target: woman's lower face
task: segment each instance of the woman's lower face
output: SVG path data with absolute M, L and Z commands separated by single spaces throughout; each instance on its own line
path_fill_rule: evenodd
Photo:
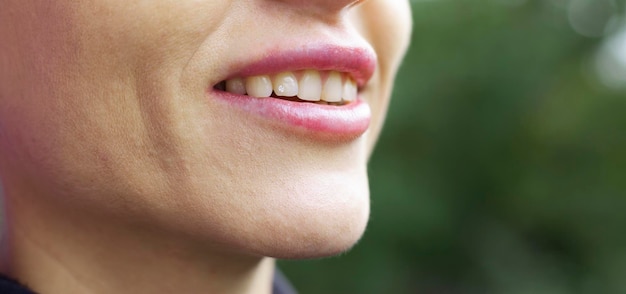
M 0 128 L 1 171 L 7 190 L 34 195 L 42 204 L 62 210 L 65 217 L 79 219 L 91 217 L 128 224 L 143 225 L 245 254 L 290 258 L 320 257 L 339 253 L 351 247 L 363 233 L 370 212 L 366 162 L 383 122 L 397 66 L 406 48 L 410 30 L 410 13 L 407 0 L 371 0 L 356 4 L 347 0 L 222 0 L 170 0 L 148 1 L 99 0 L 76 1 L 4 0 L 0 14 Z

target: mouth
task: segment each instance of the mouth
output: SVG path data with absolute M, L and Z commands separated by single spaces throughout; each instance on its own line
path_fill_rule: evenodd
M 318 138 L 326 140 L 342 140 L 358 138 L 368 130 L 371 117 L 371 110 L 368 104 L 363 98 L 363 90 L 373 75 L 376 65 L 376 56 L 370 48 L 350 48 L 338 46 L 326 46 L 310 47 L 305 46 L 291 51 L 272 51 L 264 53 L 255 61 L 232 65 L 230 74 L 211 87 L 209 94 L 232 109 L 237 109 L 246 113 L 242 118 L 260 122 L 268 122 L 292 134 L 305 134 L 307 138 Z
M 259 75 L 247 77 L 237 77 L 222 81 L 213 87 L 215 90 L 224 91 L 231 94 L 248 96 L 258 98 L 275 98 L 295 102 L 305 102 L 326 105 L 340 106 L 348 104 L 356 100 L 358 95 L 358 88 L 356 82 L 349 74 L 336 71 L 322 71 L 311 69 L 299 71 L 287 71 L 272 75 Z

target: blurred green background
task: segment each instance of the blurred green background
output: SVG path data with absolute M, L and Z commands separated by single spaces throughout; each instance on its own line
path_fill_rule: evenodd
M 386 127 L 370 165 L 372 212 L 368 231 L 358 246 L 341 257 L 312 261 L 281 261 L 281 268 L 302 293 L 518 293 L 523 294 L 598 293 L 626 293 L 626 115 L 626 37 L 625 2 L 608 0 L 495 0 L 455 1 L 413 1 L 414 26 L 413 42 L 399 75 Z

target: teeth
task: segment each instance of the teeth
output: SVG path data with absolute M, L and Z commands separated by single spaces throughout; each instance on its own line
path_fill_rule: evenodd
M 308 101 L 320 101 L 321 97 L 322 89 L 321 77 L 319 71 L 310 70 L 306 70 L 303 74 L 299 82 L 299 87 L 298 98 Z
M 336 105 L 356 100 L 358 93 L 356 82 L 348 76 L 344 78 L 344 74 L 334 71 L 326 72 L 322 73 L 316 70 L 306 70 L 297 72 L 283 72 L 272 76 L 268 75 L 261 75 L 244 78 L 235 78 L 227 80 L 223 89 L 227 92 L 239 95 L 247 95 L 260 98 L 271 97 L 273 92 L 276 97 L 287 97 L 298 98 L 305 101 L 315 102 L 319 104 L 327 104 Z
M 274 77 L 273 86 L 274 92 L 277 96 L 284 97 L 292 97 L 296 96 L 299 92 L 299 88 L 298 81 L 293 73 L 289 72 L 285 72 L 277 75 Z
M 324 86 L 321 99 L 327 102 L 341 102 L 342 98 L 343 91 L 342 78 L 340 73 L 336 72 L 331 72 L 329 75 L 327 80 Z
M 356 100 L 357 96 L 357 87 L 355 82 L 351 80 L 349 80 L 344 84 L 343 89 L 343 100 L 348 101 L 352 101 Z
M 271 80 L 269 76 L 264 75 L 262 76 L 255 76 L 247 78 L 245 82 L 246 92 L 251 96 L 257 97 L 259 98 L 270 97 L 273 91 L 272 84 Z
M 246 93 L 246 88 L 244 80 L 241 78 L 234 78 L 236 79 L 231 79 L 227 81 L 226 82 L 226 91 L 232 93 L 241 95 L 245 95 Z

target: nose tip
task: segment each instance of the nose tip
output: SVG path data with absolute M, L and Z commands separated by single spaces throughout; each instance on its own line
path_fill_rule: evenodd
M 330 14 L 337 13 L 354 6 L 366 0 L 274 0 L 297 7 L 302 10 L 305 10 L 311 13 L 316 13 L 314 12 Z M 389 0 L 394 1 L 396 0 Z

